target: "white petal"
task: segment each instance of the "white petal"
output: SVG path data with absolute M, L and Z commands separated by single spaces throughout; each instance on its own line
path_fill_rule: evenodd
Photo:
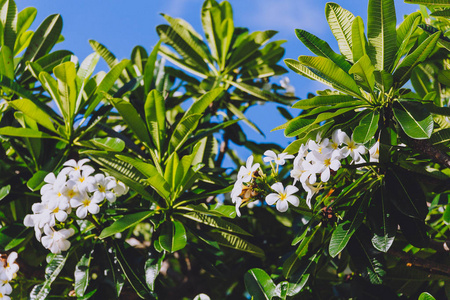
M 287 199 L 284 199 L 293 205 L 293 206 L 297 207 L 299 205 L 299 201 L 298 197 L 291 195 L 285 198 Z
M 288 194 L 288 196 L 293 194 L 299 191 L 300 190 L 296 187 L 292 185 L 288 185 L 285 190 L 286 194 L 287 196 Z
M 286 212 L 288 209 L 288 202 L 286 201 L 278 201 L 276 205 L 277 210 L 280 212 Z
M 283 185 L 281 182 L 278 182 L 274 184 L 270 187 L 274 190 L 279 194 L 281 194 L 285 192 Z
M 44 179 L 44 182 L 48 183 L 53 184 L 56 180 L 55 174 L 51 172 L 52 173 L 47 174 Z
M 82 206 L 78 207 L 78 208 L 76 212 L 77 217 L 81 219 L 84 219 L 87 215 L 87 208 L 85 206 Z
M 329 180 L 330 176 L 330 168 L 327 167 L 322 173 L 321 176 L 321 181 L 323 182 L 327 182 Z
M 330 168 L 335 171 L 336 171 L 340 168 L 341 164 L 339 160 L 332 160 L 330 164 Z
M 247 159 L 246 163 L 246 167 L 247 169 L 251 169 L 252 168 L 253 160 L 254 159 L 252 155 L 250 155 Z
M 65 162 L 63 165 L 66 166 L 72 167 L 74 168 L 78 166 L 77 162 L 73 159 L 69 159 L 71 160 Z
M 275 193 L 270 193 L 272 194 L 267 195 L 265 199 L 267 203 L 267 204 L 272 205 L 280 199 L 279 195 Z

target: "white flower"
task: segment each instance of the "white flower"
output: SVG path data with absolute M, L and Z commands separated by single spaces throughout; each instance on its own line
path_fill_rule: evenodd
M 270 206 L 276 203 L 276 207 L 278 211 L 283 212 L 287 211 L 288 207 L 288 202 L 295 206 L 299 206 L 299 201 L 298 197 L 292 195 L 297 192 L 298 188 L 292 185 L 288 185 L 285 189 L 281 182 L 277 182 L 270 187 L 278 193 L 272 193 L 266 196 L 265 200 Z
M 46 235 L 42 237 L 42 243 L 45 248 L 50 250 L 53 254 L 58 254 L 69 249 L 71 244 L 67 239 L 72 236 L 75 232 L 73 228 L 66 229 L 62 229 L 57 231 L 47 225 L 44 229 Z
M 73 159 L 72 159 L 62 164 L 66 167 L 61 170 L 60 174 L 69 175 L 70 177 L 73 172 L 92 171 L 88 174 L 94 173 L 94 169 L 91 166 L 87 165 L 83 165 L 91 160 L 87 159 L 82 159 L 78 162 Z
M 42 227 L 39 227 L 41 221 L 40 220 L 40 215 L 38 214 L 29 214 L 25 216 L 24 221 L 24 225 L 28 227 L 34 227 L 35 232 L 35 236 L 38 241 L 42 240 L 41 239 L 42 234 L 43 230 Z
M 307 153 L 306 160 L 311 162 L 314 158 L 314 153 L 322 154 L 326 155 L 331 153 L 333 150 L 329 146 L 329 139 L 327 138 L 319 142 L 320 138 L 318 134 L 317 141 L 311 140 L 308 143 L 308 147 L 311 152 Z
M 100 202 L 106 199 L 110 202 L 115 202 L 116 198 L 116 196 L 113 192 L 113 190 L 116 186 L 117 184 L 114 178 L 110 176 L 106 177 L 102 174 L 96 174 L 94 177 L 96 181 L 96 188 L 94 191 L 94 198 L 100 201 Z
M 294 180 L 293 185 L 295 185 L 297 181 L 304 182 L 309 179 L 310 183 L 315 183 L 317 179 L 316 175 L 313 171 L 312 173 L 313 166 L 309 161 L 303 160 L 301 156 L 297 156 L 294 160 L 294 167 L 292 171 L 291 169 L 290 176 L 295 179 Z
M 96 181 L 94 177 L 90 176 L 95 170 L 91 167 L 89 168 L 75 171 L 71 172 L 70 179 L 76 182 L 77 188 L 79 192 L 87 191 L 92 193 L 95 189 L 95 185 Z
M 242 181 L 238 180 L 237 180 L 231 192 L 231 196 L 230 194 L 233 203 L 237 202 L 236 201 L 236 198 L 239 197 L 243 190 L 243 185 Z
M 278 165 L 284 165 L 286 159 L 290 159 L 294 158 L 294 155 L 286 154 L 288 153 L 282 153 L 277 155 L 274 151 L 270 150 L 268 150 L 264 152 L 265 157 L 263 158 L 264 162 L 269 162 L 273 161 Z
M 242 203 L 242 198 L 240 197 L 235 197 L 234 200 L 236 212 L 237 216 L 239 217 L 241 216 L 240 209 L 239 211 L 240 206 Z
M 306 203 L 311 210 L 311 201 L 313 196 L 319 191 L 319 187 L 316 185 L 309 184 L 308 182 L 302 182 L 302 186 L 305 191 L 307 192 Z
M 348 140 L 348 138 L 347 134 L 340 129 L 338 129 L 334 131 L 332 135 L 332 140 L 329 146 L 332 150 L 332 156 L 337 158 L 339 159 L 343 158 L 342 151 L 342 149 L 338 147 L 340 147 L 346 138 L 346 136 Z
M 378 162 L 379 160 L 379 148 L 380 144 L 378 140 L 369 150 L 370 158 L 370 162 Z
M 353 134 L 351 140 L 348 136 L 344 137 L 344 142 L 346 146 L 342 148 L 342 152 L 344 156 L 344 157 L 351 156 L 353 160 L 356 164 L 363 163 L 366 161 L 360 156 L 364 154 L 368 151 L 367 150 L 364 146 L 365 145 L 357 144 L 353 139 Z
M 127 193 L 128 192 L 128 188 L 124 183 L 117 179 L 115 179 L 116 181 L 116 186 L 114 188 L 114 193 L 115 193 L 117 197 L 121 196 Z
M 6 262 L 6 266 L 3 267 L 0 272 L 0 280 L 3 281 L 11 281 L 16 275 L 19 269 L 19 267 L 15 262 L 18 256 L 17 252 L 11 252 L 8 257 Z
M 251 181 L 253 173 L 261 166 L 259 165 L 261 164 L 257 163 L 253 165 L 253 157 L 252 155 L 248 157 L 246 162 L 246 166 L 241 166 L 237 176 L 238 180 L 242 181 L 243 182 L 247 182 Z
M 326 154 L 320 154 L 316 152 L 313 152 L 313 156 L 314 162 L 312 170 L 312 172 L 319 174 L 320 172 L 321 176 L 321 181 L 326 183 L 329 179 L 331 174 L 331 170 L 337 171 L 340 168 L 341 164 L 339 160 L 335 158 L 332 157 L 332 153 Z
M 73 208 L 77 208 L 76 213 L 76 214 L 80 219 L 84 219 L 87 215 L 88 212 L 92 214 L 97 214 L 100 210 L 100 208 L 98 204 L 102 201 L 97 199 L 92 196 L 90 197 L 87 192 L 83 191 L 85 192 L 80 192 L 79 196 L 74 198 L 70 201 L 70 203 Z
M 8 295 L 12 292 L 12 288 L 10 284 L 2 284 L 4 285 L 0 285 L 0 300 L 11 300 L 11 299 Z

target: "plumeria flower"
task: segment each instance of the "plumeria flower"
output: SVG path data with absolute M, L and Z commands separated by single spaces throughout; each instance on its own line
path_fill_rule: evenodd
M 5 285 L 0 285 L 0 300 L 11 300 L 11 299 L 8 295 L 12 292 L 12 288 L 10 284 L 3 284 Z
M 56 178 L 53 173 L 49 173 L 44 179 L 44 182 L 48 183 L 42 187 L 40 192 L 41 192 L 42 197 L 40 198 L 44 201 L 49 201 L 53 199 L 61 197 L 65 197 L 61 192 L 64 187 L 66 184 L 66 177 L 67 176 L 59 174 Z
M 265 157 L 263 158 L 264 162 L 270 162 L 274 161 L 276 165 L 284 165 L 286 159 L 290 159 L 294 158 L 294 155 L 291 155 L 286 153 L 282 153 L 277 155 L 274 151 L 270 150 L 268 150 L 264 152 Z
M 95 170 L 92 168 L 88 168 L 90 169 L 78 170 L 71 173 L 70 180 L 74 181 L 76 183 L 78 190 L 80 193 L 84 191 L 93 192 L 95 189 L 95 185 L 96 181 L 94 177 L 95 176 L 90 176 Z
M 117 197 L 121 196 L 127 193 L 128 192 L 128 188 L 124 183 L 117 179 L 115 179 L 116 181 L 116 185 L 113 190 Z
M 236 201 L 236 198 L 239 197 L 243 190 L 243 185 L 242 181 L 238 180 L 237 180 L 231 192 L 231 196 L 230 194 L 233 203 L 237 202 Z
M 308 143 L 308 147 L 311 152 L 308 153 L 306 157 L 307 162 L 308 161 L 312 161 L 314 159 L 313 155 L 315 153 L 327 155 L 333 151 L 329 146 L 329 140 L 330 139 L 326 138 L 319 142 L 312 140 L 311 139 Z
M 11 252 L 8 257 L 6 261 L 6 266 L 4 266 L 3 270 L 0 271 L 0 280 L 3 281 L 10 281 L 15 278 L 17 271 L 18 273 L 19 267 L 15 262 L 18 256 L 17 252 Z
M 379 148 L 380 144 L 378 140 L 369 150 L 370 160 L 370 162 L 378 162 L 379 160 Z
M 235 208 L 237 216 L 239 217 L 241 216 L 240 209 L 239 211 L 240 206 L 242 203 L 242 198 L 240 197 L 235 197 L 233 203 L 235 203 Z
M 332 150 L 332 156 L 337 158 L 339 159 L 343 158 L 342 151 L 340 147 L 346 138 L 347 137 L 348 138 L 347 134 L 343 131 L 340 129 L 338 129 L 333 132 L 332 137 L 331 143 L 329 143 L 329 146 Z
M 246 166 L 241 166 L 239 171 L 238 174 L 237 178 L 243 182 L 247 182 L 251 181 L 253 173 L 260 167 L 260 164 L 259 163 L 253 164 L 253 157 L 252 155 L 248 157 L 246 162 Z
M 101 200 L 94 198 L 96 197 L 91 196 L 90 197 L 86 191 L 82 192 L 81 191 L 79 196 L 72 199 L 70 203 L 73 208 L 77 208 L 76 213 L 77 217 L 81 219 L 87 218 L 86 217 L 88 212 L 92 214 L 97 214 L 100 210 L 100 208 L 98 204 L 104 200 Z
M 68 175 L 70 176 L 73 172 L 92 171 L 89 173 L 94 173 L 94 169 L 90 166 L 85 164 L 91 160 L 87 159 L 82 159 L 78 162 L 73 159 L 72 159 L 62 164 L 66 167 L 61 170 L 60 174 Z
M 47 225 L 44 229 L 46 235 L 42 237 L 42 243 L 45 248 L 50 250 L 53 254 L 58 254 L 69 249 L 71 244 L 68 240 L 75 232 L 73 228 L 66 229 L 62 229 L 57 231 Z
M 94 177 L 96 181 L 96 188 L 94 192 L 94 198 L 95 198 L 101 202 L 105 199 L 107 199 L 110 203 L 115 202 L 116 198 L 116 196 L 113 192 L 113 190 L 116 186 L 117 184 L 114 178 L 110 176 L 106 177 L 102 174 L 96 174 Z
M 305 160 L 303 160 L 301 156 L 297 156 L 294 160 L 294 167 L 292 171 L 291 169 L 290 176 L 295 179 L 294 180 L 293 185 L 295 185 L 297 181 L 304 182 L 308 179 L 312 184 L 316 182 L 317 178 L 315 173 L 311 170 L 313 170 L 313 165 L 309 162 Z
M 316 152 L 314 152 L 313 156 L 313 160 L 314 162 L 312 170 L 314 173 L 321 174 L 321 181 L 326 183 L 329 179 L 331 174 L 331 170 L 337 171 L 340 168 L 341 164 L 339 160 L 333 157 L 332 158 L 332 153 L 326 154 L 320 154 Z
M 38 214 L 29 214 L 25 216 L 24 221 L 24 225 L 28 227 L 34 227 L 35 232 L 35 236 L 38 241 L 41 241 L 41 237 L 43 232 L 43 227 L 39 227 L 40 221 L 40 215 Z
M 278 193 L 271 193 L 265 197 L 265 201 L 270 205 L 276 204 L 277 211 L 284 212 L 288 210 L 288 202 L 297 207 L 299 205 L 299 201 L 298 197 L 294 196 L 294 193 L 298 192 L 298 188 L 292 185 L 288 185 L 285 189 L 281 182 L 277 182 L 270 187 Z
M 312 197 L 321 189 L 316 185 L 309 184 L 309 182 L 308 182 L 302 182 L 302 186 L 305 191 L 307 192 L 306 203 L 311 210 L 311 203 Z
M 367 152 L 367 149 L 363 146 L 365 145 L 357 144 L 353 139 L 353 134 L 351 139 L 347 136 L 345 137 L 344 142 L 347 145 L 342 148 L 342 149 L 344 157 L 351 156 L 353 160 L 356 164 L 363 163 L 366 161 L 361 156 Z

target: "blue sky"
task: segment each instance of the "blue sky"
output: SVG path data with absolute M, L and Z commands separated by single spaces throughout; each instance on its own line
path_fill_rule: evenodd
M 57 13 L 62 15 L 64 24 L 63 31 L 66 40 L 55 48 L 72 50 L 81 61 L 92 52 L 88 40 L 93 39 L 105 45 L 120 59 L 129 57 L 134 46 L 142 44 L 149 52 L 158 40 L 155 27 L 165 21 L 159 13 L 165 13 L 173 17 L 182 18 L 192 24 L 197 31 L 202 32 L 200 17 L 200 12 L 203 0 L 106 0 L 89 0 L 68 1 L 46 0 L 33 1 L 29 0 L 16 0 L 19 11 L 28 6 L 36 7 L 38 11 L 35 27 L 43 21 L 48 15 Z M 326 21 L 324 10 L 327 1 L 319 0 L 229 0 L 233 7 L 235 22 L 235 26 L 248 27 L 251 31 L 268 29 L 280 31 L 274 38 L 285 40 L 286 58 L 296 58 L 300 55 L 311 55 L 308 49 L 304 47 L 295 35 L 294 30 L 298 28 L 306 30 L 326 41 L 338 52 L 337 45 Z M 276 142 L 286 147 L 291 140 L 285 139 L 282 131 L 270 132 L 274 127 L 284 123 L 284 119 L 278 114 L 274 105 L 265 105 L 250 109 L 248 116 L 267 134 L 265 140 L 242 123 L 242 126 L 251 139 L 263 142 Z M 326 88 L 325 86 L 302 77 L 291 71 L 288 75 L 296 91 L 296 97 L 305 98 L 307 93 Z M 367 1 L 336 0 L 336 3 L 349 10 L 356 16 L 358 15 L 367 21 Z M 395 0 L 398 24 L 405 15 L 417 10 L 419 6 L 406 4 L 401 0 Z M 100 64 L 96 71 L 106 68 L 105 64 Z M 295 114 L 299 113 L 295 110 L 291 111 Z

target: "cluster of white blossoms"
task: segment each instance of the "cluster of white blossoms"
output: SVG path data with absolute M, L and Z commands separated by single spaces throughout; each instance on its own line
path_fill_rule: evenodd
M 75 215 L 80 219 L 86 218 L 88 214 L 97 214 L 100 210 L 100 205 L 106 200 L 110 202 L 115 202 L 116 198 L 128 192 L 128 188 L 124 184 L 113 177 L 102 174 L 94 174 L 94 168 L 86 164 L 90 159 L 83 159 L 78 162 L 72 159 L 64 163 L 64 167 L 57 176 L 53 173 L 50 173 L 43 179 L 46 184 L 41 187 L 41 202 L 33 204 L 32 209 L 33 213 L 26 216 L 24 220 L 25 226 L 34 227 L 36 239 L 42 243 L 44 247 L 54 253 L 58 253 L 70 249 L 70 243 L 67 239 L 76 233 L 73 228 L 63 229 L 57 230 L 57 222 L 61 223 L 65 222 L 74 209 Z
M 299 199 L 295 195 L 299 190 L 295 185 L 299 182 L 307 193 L 306 202 L 311 209 L 311 199 L 320 189 L 321 184 L 326 182 L 330 179 L 332 171 L 337 171 L 341 166 L 341 161 L 349 156 L 351 159 L 350 163 L 359 164 L 366 162 L 363 155 L 369 152 L 371 162 L 378 162 L 379 152 L 379 144 L 378 140 L 369 150 L 362 144 L 358 144 L 354 140 L 352 135 L 351 139 L 344 131 L 338 129 L 333 132 L 331 139 L 326 138 L 322 139 L 320 135 L 317 135 L 316 140 L 310 140 L 305 144 L 301 145 L 297 156 L 292 155 L 285 153 L 277 154 L 271 150 L 265 151 L 263 160 L 270 163 L 275 174 L 278 174 L 279 166 L 285 165 L 285 160 L 294 158 L 293 168 L 290 172 L 290 176 L 294 179 L 293 185 L 289 185 L 285 188 L 281 182 L 277 182 L 271 186 L 271 189 L 277 193 L 269 193 L 265 198 L 267 204 L 271 205 L 275 204 L 278 211 L 283 212 L 288 211 L 289 203 L 294 206 L 299 206 Z M 243 202 L 247 201 L 258 195 L 253 186 L 256 172 L 260 166 L 259 164 L 253 164 L 253 155 L 247 159 L 246 166 L 241 166 L 237 178 L 237 180 L 231 193 L 232 202 L 235 203 L 237 215 L 240 216 L 239 208 Z M 275 163 L 276 167 L 272 164 Z
M 19 255 L 15 252 L 11 252 L 7 258 L 0 261 L 0 300 L 10 300 L 9 293 L 10 295 L 12 291 L 12 287 L 10 283 L 16 276 L 19 269 L 19 265 L 15 263 L 15 261 Z

